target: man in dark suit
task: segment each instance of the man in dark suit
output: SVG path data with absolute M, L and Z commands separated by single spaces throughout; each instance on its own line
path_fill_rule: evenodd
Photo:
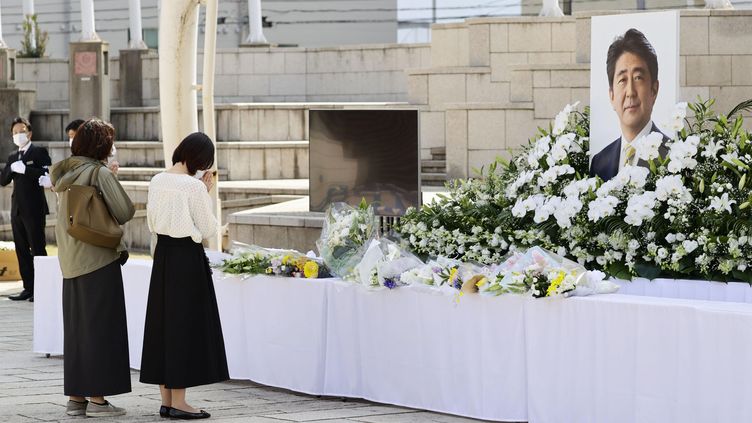
M 51 160 L 46 148 L 34 146 L 31 142 L 32 134 L 31 124 L 24 118 L 18 117 L 11 123 L 11 131 L 14 144 L 18 147 L 18 151 L 14 152 L 8 157 L 5 167 L 0 175 L 0 185 L 6 186 L 13 180 L 13 187 L 11 207 L 11 226 L 24 289 L 20 294 L 8 297 L 12 300 L 26 300 L 33 301 L 34 285 L 34 273 L 33 260 L 34 256 L 46 256 L 45 219 L 49 211 L 43 189 L 40 185 L 39 180 L 48 170 Z
M 612 179 L 626 164 L 632 165 L 647 166 L 644 160 L 638 161 L 631 143 L 636 140 L 651 133 L 660 131 L 652 121 L 651 115 L 659 90 L 657 55 L 651 44 L 641 32 L 633 28 L 618 38 L 610 45 L 607 56 L 607 73 L 609 81 L 609 95 L 612 107 L 619 117 L 622 135 L 594 156 L 591 165 L 590 172 L 591 176 L 599 176 L 604 180 Z M 663 142 L 659 150 L 660 156 L 665 157 L 667 153 L 665 142 L 669 139 L 663 134 Z

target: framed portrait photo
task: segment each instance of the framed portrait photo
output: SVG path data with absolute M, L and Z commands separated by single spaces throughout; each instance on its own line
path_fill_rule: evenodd
M 624 159 L 623 147 L 625 142 L 630 142 L 650 132 L 662 132 L 669 136 L 667 125 L 678 98 L 679 88 L 679 11 L 594 16 L 591 23 L 590 142 L 591 171 L 603 177 L 596 169 L 608 162 L 610 166 Z

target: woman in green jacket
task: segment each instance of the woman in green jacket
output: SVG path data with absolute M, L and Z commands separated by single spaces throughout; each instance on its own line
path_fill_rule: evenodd
M 59 260 L 63 278 L 64 364 L 64 390 L 69 399 L 66 414 L 76 416 L 103 417 L 123 415 L 126 411 L 109 403 L 104 397 L 131 391 L 131 384 L 126 315 L 121 267 L 128 255 L 123 242 L 116 248 L 105 248 L 86 243 L 74 238 L 68 234 L 69 221 L 67 217 L 68 189 L 71 185 L 90 185 L 94 171 L 99 171 L 94 183 L 99 189 L 112 217 L 121 225 L 132 219 L 135 209 L 125 190 L 105 164 L 114 144 L 114 129 L 110 123 L 94 118 L 81 125 L 71 143 L 73 156 L 53 165 L 49 171 L 54 190 L 60 195 L 56 233 Z

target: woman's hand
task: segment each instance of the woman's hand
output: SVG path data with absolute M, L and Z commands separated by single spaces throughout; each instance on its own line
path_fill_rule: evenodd
M 214 185 L 214 179 L 215 173 L 210 170 L 205 172 L 201 179 L 201 180 L 207 188 L 207 192 L 211 191 L 211 190 Z

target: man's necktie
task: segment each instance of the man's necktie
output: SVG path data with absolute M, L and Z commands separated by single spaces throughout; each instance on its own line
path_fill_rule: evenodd
M 630 145 L 625 146 L 624 155 L 625 157 L 623 165 L 630 165 L 632 162 L 633 157 L 634 159 L 635 153 L 636 151 L 634 147 Z

